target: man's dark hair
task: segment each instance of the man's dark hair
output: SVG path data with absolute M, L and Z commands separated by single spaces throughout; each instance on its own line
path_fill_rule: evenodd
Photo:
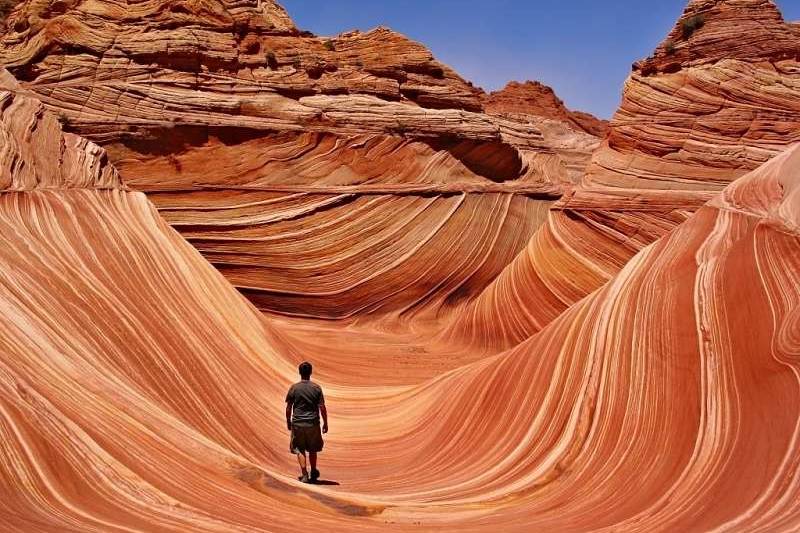
M 301 378 L 305 380 L 310 379 L 312 372 L 313 367 L 310 362 L 304 362 L 299 365 L 299 371 Z

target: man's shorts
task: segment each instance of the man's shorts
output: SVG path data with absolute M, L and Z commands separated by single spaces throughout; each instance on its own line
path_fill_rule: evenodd
M 293 454 L 306 453 L 316 453 L 322 451 L 324 444 L 320 426 L 319 424 L 309 427 L 297 427 L 293 426 L 291 433 L 289 452 Z

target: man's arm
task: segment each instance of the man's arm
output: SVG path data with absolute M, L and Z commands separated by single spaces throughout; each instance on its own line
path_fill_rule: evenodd
M 324 393 L 320 387 L 319 404 L 319 409 L 323 422 L 322 433 L 328 433 L 328 415 L 325 403 Z
M 292 429 L 292 422 L 291 424 L 292 417 L 292 413 L 294 402 L 294 386 L 289 388 L 285 401 L 286 401 L 286 418 L 287 428 L 290 432 Z
M 328 431 L 328 415 L 326 407 L 324 403 L 320 405 L 320 411 L 322 418 L 323 422 L 322 433 L 327 433 Z

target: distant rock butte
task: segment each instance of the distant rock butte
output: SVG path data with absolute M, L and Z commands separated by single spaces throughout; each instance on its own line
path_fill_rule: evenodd
M 646 75 L 662 72 L 673 72 L 683 68 L 715 63 L 724 60 L 736 59 L 753 62 L 762 61 L 777 63 L 787 60 L 797 60 L 798 37 L 800 33 L 800 24 L 786 22 L 773 0 L 692 0 L 668 36 L 651 57 L 633 64 L 635 70 Z
M 484 96 L 484 106 L 487 113 L 527 123 L 541 131 L 547 144 L 557 152 L 566 165 L 570 181 L 577 183 L 582 179 L 592 155 L 608 131 L 608 122 L 599 119 L 587 113 L 570 111 L 549 87 L 537 82 L 528 81 L 524 83 L 510 82 L 504 89 Z
M 487 112 L 494 114 L 522 114 L 533 115 L 565 122 L 580 130 L 596 137 L 602 137 L 608 132 L 608 122 L 597 118 L 588 113 L 569 110 L 551 88 L 539 82 L 529 81 L 523 83 L 511 81 L 504 89 L 490 93 L 484 98 L 484 105 Z

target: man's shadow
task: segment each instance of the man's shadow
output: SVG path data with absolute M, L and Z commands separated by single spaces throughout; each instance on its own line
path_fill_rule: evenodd
M 339 486 L 340 484 L 341 483 L 335 481 L 329 480 L 321 480 L 321 479 L 314 482 L 310 483 L 314 485 L 331 486 Z

